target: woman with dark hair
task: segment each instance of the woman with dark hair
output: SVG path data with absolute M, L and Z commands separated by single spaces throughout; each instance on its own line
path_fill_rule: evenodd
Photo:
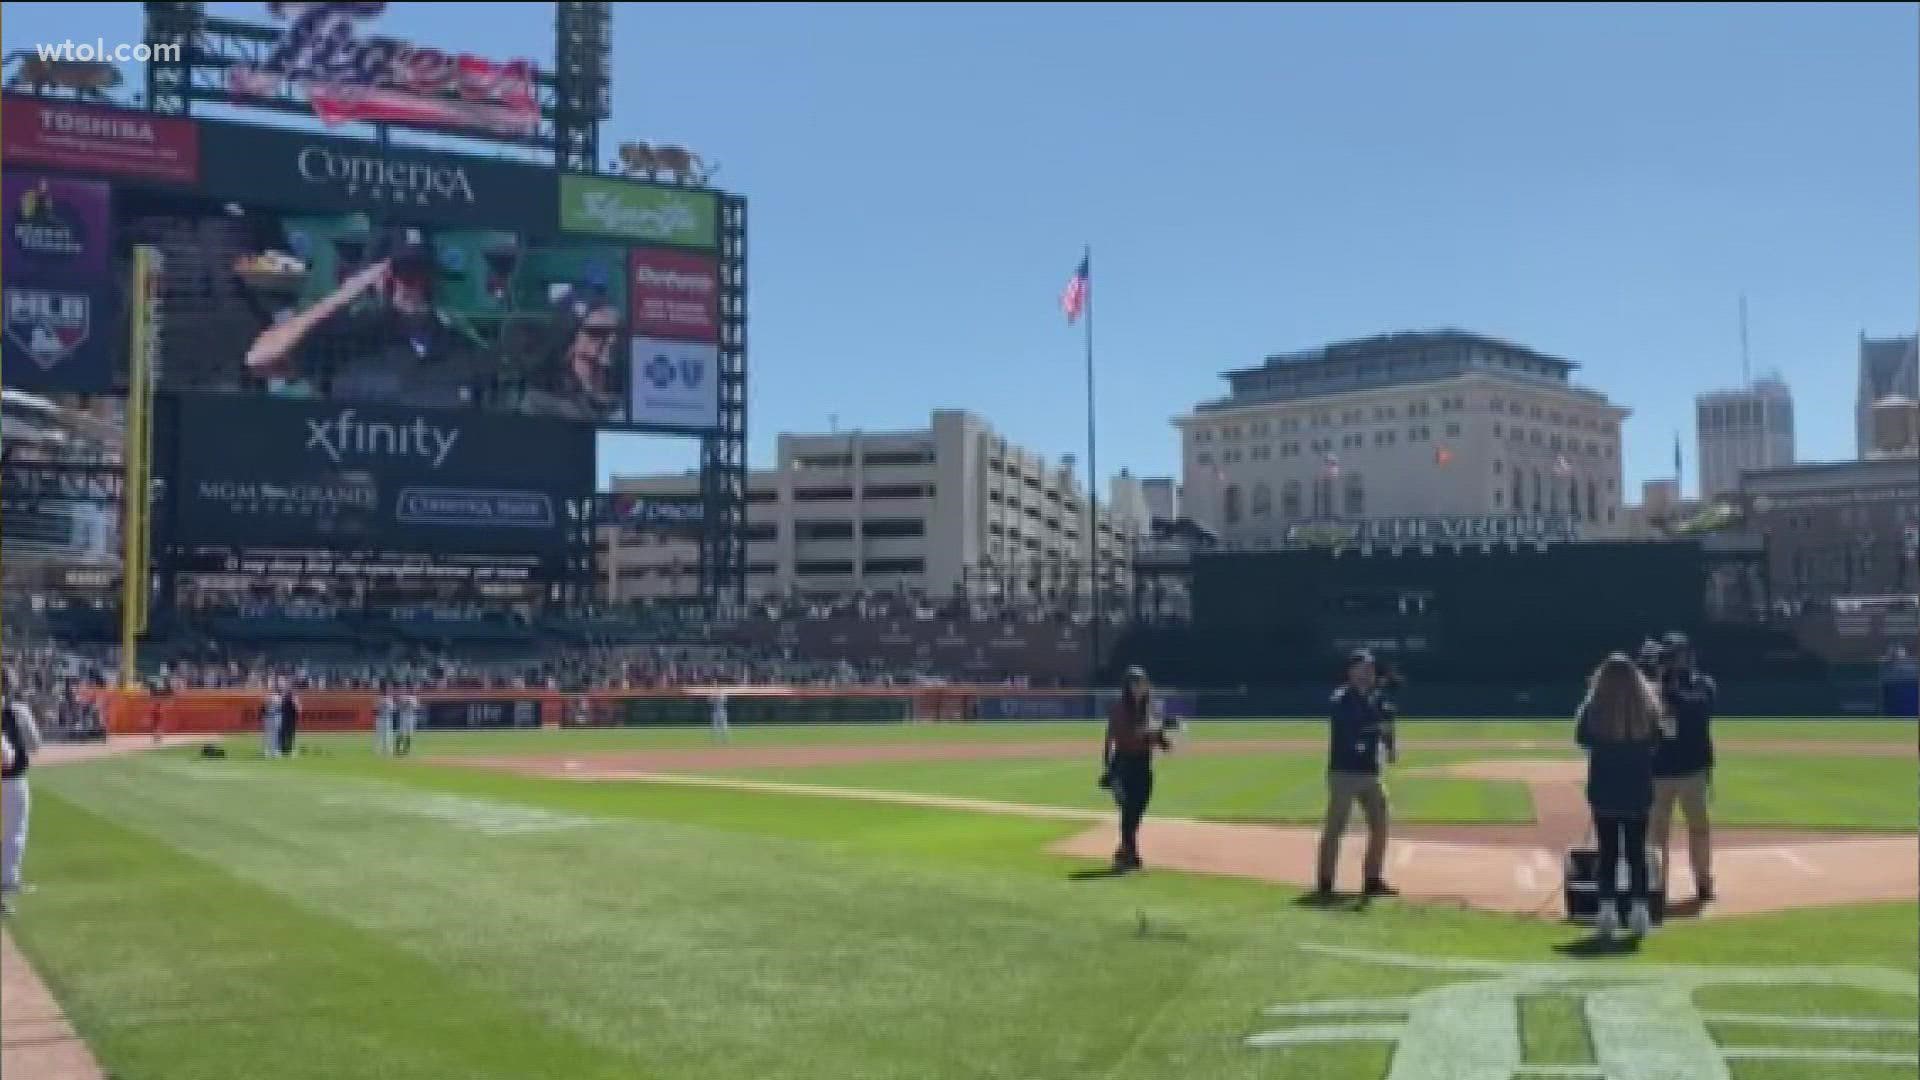
M 620 313 L 609 301 L 569 290 L 559 296 L 555 312 L 537 348 L 541 361 L 529 380 L 522 402 L 523 412 L 534 415 L 596 421 L 615 417 L 620 403 L 617 391 L 610 384 L 620 327 Z
M 1660 698 L 1631 658 L 1617 652 L 1603 661 L 1591 676 L 1588 695 L 1579 708 L 1575 739 L 1590 755 L 1586 792 L 1593 818 L 1598 847 L 1596 932 L 1602 939 L 1610 938 L 1620 925 L 1616 896 L 1620 860 L 1626 859 L 1629 875 L 1629 928 L 1637 938 L 1650 930 L 1647 837 L 1649 817 L 1654 799 L 1654 765 L 1660 742 L 1663 711 Z
M 1141 869 L 1137 840 L 1138 830 L 1151 799 L 1153 786 L 1152 755 L 1155 750 L 1171 751 L 1172 745 L 1145 671 L 1137 666 L 1128 668 L 1119 698 L 1110 709 L 1103 749 L 1103 773 L 1099 784 L 1111 792 L 1120 810 L 1120 845 L 1113 858 L 1113 869 L 1119 873 Z

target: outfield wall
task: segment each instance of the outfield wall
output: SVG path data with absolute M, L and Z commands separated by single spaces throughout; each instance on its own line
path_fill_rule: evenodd
M 1114 694 L 997 688 L 939 688 L 807 690 L 772 687 L 728 687 L 728 720 L 736 725 L 1081 720 L 1104 715 Z M 639 728 L 709 724 L 714 688 L 577 694 L 530 690 L 421 692 L 427 730 L 527 729 L 544 727 Z M 228 734 L 258 732 L 265 695 L 257 691 L 189 691 L 157 698 L 145 692 L 94 691 L 109 734 Z M 1721 715 L 1746 717 L 1913 716 L 1911 690 L 1863 682 L 1859 684 L 1722 684 Z M 1571 716 L 1578 703 L 1579 686 L 1526 687 L 1418 687 L 1402 695 L 1406 712 L 1420 719 L 1527 719 Z M 1326 710 L 1329 687 L 1311 687 L 1167 693 L 1162 697 L 1169 715 L 1183 718 L 1224 719 L 1321 716 Z M 315 691 L 300 694 L 302 731 L 372 731 L 378 694 L 355 691 Z

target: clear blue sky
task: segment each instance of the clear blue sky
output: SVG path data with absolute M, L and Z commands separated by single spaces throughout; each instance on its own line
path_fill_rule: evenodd
M 1084 452 L 1080 343 L 1054 305 L 1084 243 L 1094 247 L 1102 471 L 1177 472 L 1171 416 L 1222 389 L 1217 373 L 1281 350 L 1393 329 L 1457 326 L 1509 338 L 1580 362 L 1580 378 L 1628 407 L 1628 483 L 1670 472 L 1674 432 L 1685 435 L 1689 490 L 1694 486 L 1691 396 L 1739 380 L 1737 296 L 1748 294 L 1755 371 L 1777 369 L 1795 389 L 1802 458 L 1850 457 L 1857 334 L 1911 333 L 1920 317 L 1920 17 L 1914 4 L 1675 7 L 1373 6 L 715 6 L 616 4 L 615 113 L 602 138 L 686 144 L 723 165 L 716 182 L 750 197 L 750 419 L 753 463 L 767 463 L 778 431 L 917 426 L 934 406 L 976 409 L 1009 437 L 1052 454 Z M 551 5 L 394 5 L 385 33 L 492 56 L 550 57 Z M 139 5 L 5 4 L 4 48 L 72 37 L 138 37 Z M 603 440 L 602 471 L 691 465 L 688 444 L 622 437 Z M 265 4 L 213 4 L 215 10 L 265 20 Z

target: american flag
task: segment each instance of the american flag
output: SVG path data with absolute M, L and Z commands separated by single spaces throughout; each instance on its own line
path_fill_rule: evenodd
M 1070 325 L 1077 321 L 1084 310 L 1090 286 L 1090 257 L 1085 257 L 1061 294 L 1060 303 Z
M 1435 464 L 1439 466 L 1446 466 L 1450 464 L 1453 458 L 1453 452 L 1448 448 L 1443 446 L 1436 449 L 1434 456 Z
M 1336 456 L 1330 454 L 1325 457 L 1324 462 L 1325 474 L 1331 478 L 1337 478 L 1340 474 L 1340 465 Z
M 1554 470 L 1556 474 L 1562 477 L 1570 475 L 1572 471 L 1572 465 L 1566 456 L 1561 455 L 1556 458 L 1554 465 Z

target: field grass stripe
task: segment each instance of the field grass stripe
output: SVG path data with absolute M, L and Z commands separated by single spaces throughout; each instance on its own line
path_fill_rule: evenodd
M 1711 1023 L 1746 1026 L 1763 1026 L 1798 1030 L 1870 1033 L 1920 1034 L 1920 1022 L 1841 1017 L 1781 1016 L 1742 1013 L 1705 1013 L 1702 1018 Z

